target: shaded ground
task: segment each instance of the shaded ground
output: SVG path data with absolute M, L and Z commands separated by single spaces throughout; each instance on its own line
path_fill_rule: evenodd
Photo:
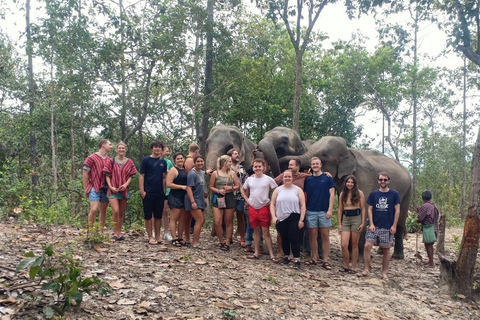
M 338 232 L 332 231 L 331 259 L 333 270 L 327 271 L 317 266 L 303 266 L 300 271 L 270 261 L 267 255 L 256 261 L 246 259 L 246 255 L 236 242 L 226 254 L 217 248 L 209 230 L 202 234 L 205 251 L 161 245 L 149 246 L 143 233 L 131 233 L 126 235 L 126 241 L 107 244 L 108 252 L 99 252 L 86 248 L 82 241 L 80 230 L 68 227 L 55 227 L 45 233 L 33 226 L 20 226 L 13 224 L 0 224 L 0 266 L 15 268 L 26 251 L 41 252 L 42 244 L 55 243 L 56 251 L 60 252 L 69 242 L 77 259 L 82 261 L 85 275 L 95 274 L 109 283 L 114 289 L 114 293 L 103 298 L 97 294 L 85 297 L 80 309 L 67 312 L 66 318 L 75 319 L 348 319 L 479 319 L 480 307 L 461 298 L 453 299 L 438 288 L 438 260 L 436 269 L 425 269 L 415 258 L 415 235 L 411 234 L 405 242 L 405 259 L 398 261 L 392 260 L 388 282 L 380 279 L 380 256 L 374 253 L 372 261 L 374 268 L 371 277 L 363 278 L 339 272 L 342 265 Z M 42 319 L 42 307 L 54 301 L 52 296 L 32 287 L 11 291 L 0 291 L 0 319 Z M 0 267 L 0 288 L 26 283 L 26 272 L 16 275 L 12 272 Z M 462 235 L 461 229 L 448 229 L 446 240 L 447 252 L 453 253 L 453 234 Z M 423 245 L 419 243 L 420 253 L 425 256 Z M 31 296 L 38 297 L 37 302 L 31 302 Z

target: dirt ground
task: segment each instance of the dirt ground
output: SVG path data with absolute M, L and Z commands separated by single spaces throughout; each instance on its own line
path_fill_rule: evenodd
M 185 247 L 177 248 L 170 245 L 148 245 L 142 232 L 126 234 L 126 241 L 106 244 L 107 251 L 100 253 L 83 245 L 81 230 L 69 227 L 59 226 L 45 232 L 34 226 L 23 226 L 12 223 L 2 223 L 0 229 L 0 319 L 42 319 L 42 308 L 54 302 L 54 296 L 35 288 L 26 288 L 15 290 L 5 289 L 28 281 L 25 271 L 16 275 L 7 268 L 15 268 L 27 251 L 41 252 L 41 246 L 53 242 L 58 253 L 69 244 L 74 249 L 74 257 L 82 262 L 84 275 L 96 275 L 110 284 L 114 290 L 113 294 L 103 297 L 96 293 L 84 296 L 84 301 L 79 308 L 66 313 L 65 318 L 72 319 L 350 319 L 480 319 L 480 309 L 478 303 L 466 301 L 462 296 L 453 297 L 438 287 L 439 267 L 436 259 L 436 269 L 425 269 L 415 257 L 415 234 L 410 234 L 405 242 L 405 260 L 392 260 L 389 271 L 389 280 L 385 281 L 380 278 L 381 256 L 373 254 L 373 272 L 367 279 L 340 272 L 342 264 L 338 232 L 331 230 L 331 261 L 333 269 L 328 271 L 318 266 L 307 266 L 302 264 L 301 270 L 271 262 L 266 254 L 258 260 L 250 260 L 238 243 L 233 244 L 229 252 L 220 251 L 207 229 L 202 235 L 202 242 L 206 250 L 201 251 Z M 447 252 L 453 257 L 454 235 L 462 235 L 462 229 L 448 229 L 446 239 Z M 420 242 L 419 246 L 422 257 L 427 256 Z M 359 269 L 364 266 L 360 260 Z

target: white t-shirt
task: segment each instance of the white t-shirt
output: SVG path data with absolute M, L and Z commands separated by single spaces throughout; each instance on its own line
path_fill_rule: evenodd
M 303 192 L 300 188 L 294 185 L 292 187 L 288 188 L 282 185 L 277 191 L 276 206 L 276 217 L 280 222 L 286 219 L 293 213 L 300 214 L 300 209 L 299 192 Z
M 258 177 L 255 175 L 249 177 L 245 182 L 243 186 L 244 189 L 249 189 L 250 194 L 249 199 L 249 204 L 257 210 L 267 205 L 270 201 L 269 197 L 269 193 L 270 189 L 274 189 L 278 186 L 274 180 L 274 179 L 264 174 L 262 177 Z

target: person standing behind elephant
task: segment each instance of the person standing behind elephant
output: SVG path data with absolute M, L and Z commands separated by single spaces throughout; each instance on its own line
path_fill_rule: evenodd
M 240 188 L 234 192 L 234 194 L 236 201 L 236 208 L 235 208 L 237 220 L 237 230 L 240 235 L 240 243 L 242 248 L 246 247 L 245 235 L 246 235 L 245 205 L 245 201 L 240 192 Z M 231 168 L 236 175 L 241 188 L 241 186 L 246 180 L 247 175 L 245 170 L 243 166 L 239 163 L 240 159 L 238 149 L 232 148 L 226 153 L 231 157 L 232 163 Z
M 418 222 L 422 224 L 423 241 L 427 252 L 428 262 L 424 265 L 429 268 L 434 268 L 435 266 L 433 260 L 433 253 L 434 251 L 433 246 L 436 240 L 436 237 L 438 233 L 438 229 L 439 211 L 435 204 L 430 201 L 432 197 L 432 192 L 429 190 L 424 190 L 422 193 L 422 197 L 424 202 L 421 207 L 417 208 L 418 214 Z
M 137 174 L 137 170 L 132 160 L 125 157 L 127 147 L 124 142 L 119 142 L 116 147 L 116 157 L 107 159 L 103 171 L 106 176 L 106 181 L 109 188 L 107 194 L 112 211 L 112 219 L 114 223 L 114 234 L 112 239 L 116 241 L 122 241 L 125 239 L 122 233 L 122 229 L 125 211 L 127 206 L 127 201 L 130 196 L 129 189 L 129 185 L 133 177 Z
M 380 172 L 378 175 L 378 183 L 380 188 L 371 192 L 367 199 L 368 209 L 368 214 L 370 225 L 365 237 L 364 262 L 364 271 L 357 275 L 361 277 L 369 275 L 370 264 L 371 260 L 371 250 L 374 245 L 380 246 L 383 252 L 382 265 L 382 279 L 388 280 L 387 272 L 391 256 L 390 249 L 394 244 L 394 237 L 400 214 L 400 197 L 397 191 L 389 188 L 390 178 L 387 172 Z
M 167 186 L 165 194 L 164 208 L 162 216 L 162 221 L 164 229 L 164 237 L 163 237 L 167 242 L 171 242 L 173 239 L 170 231 L 169 220 L 169 213 L 168 196 L 170 192 L 170 188 Z M 166 161 L 167 165 L 167 175 L 169 170 L 173 167 L 173 163 L 171 161 L 168 157 L 170 156 L 169 148 L 166 144 L 162 151 L 161 157 Z
M 269 229 L 271 216 L 269 208 L 269 193 L 270 189 L 274 189 L 278 186 L 273 179 L 263 173 L 265 168 L 265 163 L 263 159 L 255 159 L 253 162 L 253 169 L 255 174 L 247 179 L 241 190 L 243 196 L 249 206 L 249 222 L 254 231 L 254 237 L 255 251 L 253 255 L 248 257 L 254 259 L 258 259 L 260 252 L 260 240 L 262 231 L 272 261 L 275 261 L 270 233 Z
M 334 201 L 335 187 L 333 179 L 321 171 L 322 166 L 321 161 L 318 157 L 313 157 L 310 164 L 313 174 L 305 179 L 304 190 L 307 197 L 307 205 L 306 220 L 309 233 L 311 251 L 312 255 L 312 259 L 304 264 L 317 264 L 318 258 L 318 249 L 317 238 L 319 229 L 322 240 L 323 264 L 322 262 L 323 269 L 332 270 L 328 260 L 329 259 L 330 243 L 329 234 L 331 226 L 331 220 Z
M 359 252 L 358 246 L 360 235 L 364 226 L 366 217 L 365 206 L 365 197 L 362 191 L 358 189 L 358 183 L 356 177 L 353 175 L 348 175 L 344 181 L 339 198 L 338 213 L 339 234 L 341 235 L 341 242 L 342 254 L 344 262 L 344 268 L 342 272 L 355 273 Z M 350 256 L 348 248 L 350 240 L 351 238 L 352 254 L 352 268 L 350 268 Z
M 233 235 L 233 216 L 236 205 L 236 200 L 233 192 L 239 189 L 239 184 L 235 174 L 231 168 L 232 162 L 230 156 L 224 155 L 217 159 L 217 170 L 212 173 L 209 184 L 211 190 L 214 194 L 212 199 L 214 226 L 221 250 L 225 251 L 229 251 L 229 244 L 231 244 Z M 226 240 L 223 239 L 223 230 L 222 226 L 224 220 L 226 228 Z

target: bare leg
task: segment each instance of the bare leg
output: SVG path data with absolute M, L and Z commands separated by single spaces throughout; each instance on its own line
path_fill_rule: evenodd
M 358 243 L 359 245 L 360 232 L 353 232 L 351 233 L 352 251 L 352 269 L 355 270 L 356 270 L 358 260 L 359 252 Z
M 100 202 L 100 213 L 99 220 L 102 233 L 104 228 L 105 227 L 106 221 L 106 212 L 108 207 L 108 203 Z
M 351 232 L 349 231 L 342 231 L 341 234 L 341 244 L 342 254 L 344 262 L 344 267 L 348 269 L 350 268 L 350 256 L 348 248 Z M 357 256 L 358 254 L 358 241 L 357 243 Z M 352 259 L 352 267 L 353 265 L 353 258 Z M 352 251 L 352 255 L 353 257 L 353 252 Z M 353 243 L 353 238 L 352 241 Z
M 117 221 L 114 227 L 114 231 L 116 237 L 119 238 L 122 236 L 122 231 L 124 216 L 126 209 L 127 203 L 127 199 L 121 199 L 123 200 L 118 200 L 119 208 L 118 214 L 117 217 Z
M 160 232 L 162 223 L 162 219 L 161 218 L 159 219 L 153 218 L 155 238 L 157 242 L 161 242 L 161 236 Z
M 261 227 L 264 236 L 264 240 L 266 245 L 269 252 L 270 258 L 274 258 L 273 248 L 271 235 L 270 234 L 269 227 Z
M 222 226 L 224 214 L 224 209 L 220 209 L 212 206 L 213 212 L 213 220 L 215 233 L 218 239 L 219 243 L 224 243 L 223 234 L 223 230 Z
M 424 243 L 428 258 L 428 262 L 427 266 L 432 268 L 435 267 L 433 259 L 433 253 L 434 251 L 433 244 L 430 244 Z
M 309 235 L 310 244 L 311 256 L 313 261 L 318 262 L 318 245 L 317 240 L 318 232 L 318 228 L 310 228 L 308 229 Z
M 95 202 L 90 202 L 90 210 L 88 216 L 88 221 L 89 227 L 93 227 L 94 223 L 95 225 L 96 218 L 96 214 L 100 206 L 100 202 L 98 201 L 93 201 Z
M 323 262 L 328 262 L 329 257 L 330 245 L 329 232 L 330 234 L 330 227 L 325 227 L 327 228 L 320 228 L 320 231 L 322 242 Z
M 277 258 L 283 257 L 284 255 L 284 254 L 282 246 L 282 241 L 281 236 L 279 232 L 277 232 Z
M 365 244 L 364 251 L 364 255 L 363 253 L 364 259 L 364 269 L 362 273 L 358 275 L 360 275 L 367 276 L 370 272 L 371 253 L 372 247 L 373 247 L 373 243 L 370 242 L 366 242 Z
M 232 209 L 225 209 L 224 212 L 224 220 L 226 228 L 226 241 L 227 245 L 231 245 L 229 244 L 233 243 L 233 224 L 234 212 L 234 208 L 230 208 Z
M 185 221 L 184 215 L 182 215 L 182 213 L 183 209 L 177 208 L 171 208 L 170 213 L 170 218 L 169 227 L 171 234 L 174 239 L 181 238 L 182 234 L 180 228 L 180 224 L 184 219 Z M 178 228 L 178 237 L 177 234 L 177 221 L 179 225 Z
M 254 228 L 254 245 L 255 249 L 254 250 L 254 255 L 258 257 L 260 254 L 260 246 L 261 232 L 261 228 L 260 226 L 256 226 L 258 227 Z
M 237 221 L 237 231 L 239 232 L 240 236 L 240 240 L 241 242 L 245 242 L 246 227 L 245 214 L 245 213 L 241 211 L 237 211 L 236 213 Z
M 164 228 L 164 234 L 170 233 L 169 218 L 169 210 L 168 201 L 166 198 L 164 201 L 164 207 L 162 216 L 162 220 Z
M 193 237 L 192 246 L 198 246 L 200 243 L 200 236 L 201 230 L 205 221 L 203 212 L 201 210 L 197 209 L 198 210 L 191 210 L 191 213 L 193 217 L 196 221 L 194 229 Z
M 109 202 L 112 209 L 112 216 L 113 226 L 114 236 L 119 237 L 117 230 L 118 220 L 119 218 L 120 204 L 119 202 L 120 200 L 112 198 L 109 198 Z
M 383 253 L 382 264 L 382 277 L 384 280 L 388 280 L 387 272 L 389 264 L 390 259 L 391 257 L 390 252 L 390 248 L 382 248 Z
M 153 236 L 152 231 L 153 223 L 152 219 L 153 219 L 153 218 L 146 220 L 145 221 L 145 226 L 149 241 L 149 243 L 154 244 L 157 242 Z
M 184 235 L 185 235 L 183 239 L 187 242 L 190 242 L 190 227 L 192 219 L 192 215 L 190 211 L 186 211 L 185 215 L 184 224 L 184 231 L 183 229 Z M 182 235 L 181 233 L 180 235 Z

